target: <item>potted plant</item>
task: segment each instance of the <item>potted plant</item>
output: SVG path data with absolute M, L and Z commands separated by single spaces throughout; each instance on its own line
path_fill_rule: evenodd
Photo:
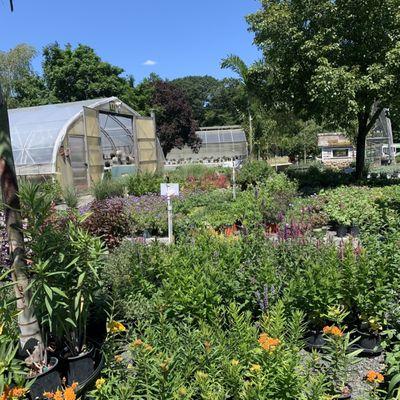
M 383 350 L 381 346 L 381 334 L 380 334 L 383 329 L 383 325 L 380 321 L 379 317 L 368 317 L 361 315 L 360 319 L 360 323 L 356 333 L 359 338 L 357 345 L 363 350 L 363 353 L 370 355 L 376 354 L 380 354 Z
M 66 376 L 67 384 L 85 381 L 94 371 L 93 351 L 94 347 L 87 336 L 87 323 L 89 315 L 89 310 L 96 292 L 100 289 L 101 285 L 98 272 L 101 267 L 104 253 L 104 247 L 100 239 L 92 236 L 80 226 L 85 217 L 76 216 L 76 221 L 68 220 L 61 229 L 55 229 L 53 223 L 51 230 L 60 243 L 54 244 L 52 256 L 45 260 L 39 259 L 32 263 L 33 280 L 31 284 L 33 292 L 33 299 L 45 334 L 54 344 L 54 348 L 59 357 Z

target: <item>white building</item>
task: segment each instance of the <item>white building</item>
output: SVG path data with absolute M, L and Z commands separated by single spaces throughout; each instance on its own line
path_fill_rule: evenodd
M 356 159 L 356 151 L 353 145 L 350 141 L 344 134 L 340 133 L 323 133 L 318 135 L 318 146 L 321 150 L 321 155 L 320 160 L 325 164 L 334 166 L 343 167 L 347 166 Z

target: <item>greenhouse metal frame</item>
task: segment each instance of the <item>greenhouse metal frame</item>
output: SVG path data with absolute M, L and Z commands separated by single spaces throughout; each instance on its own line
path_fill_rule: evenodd
M 73 186 L 79 190 L 88 188 L 101 179 L 106 163 L 129 164 L 139 170 L 154 172 L 163 165 L 164 157 L 156 133 L 154 117 L 143 117 L 116 97 L 14 109 L 9 110 L 10 128 L 14 159 L 18 176 L 39 179 L 51 177 L 58 180 L 63 188 Z

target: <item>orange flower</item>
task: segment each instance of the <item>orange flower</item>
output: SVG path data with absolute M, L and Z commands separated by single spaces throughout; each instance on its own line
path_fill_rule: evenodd
M 66 388 L 64 392 L 64 400 L 76 400 L 76 396 L 73 386 Z
M 45 392 L 43 393 L 43 397 L 44 397 L 48 399 L 53 399 L 54 397 L 54 393 L 50 392 Z
M 366 376 L 366 380 L 371 383 L 377 383 L 379 384 L 383 382 L 384 381 L 384 377 L 382 374 L 372 370 L 369 370 Z
M 3 393 L 0 396 L 0 400 L 11 400 L 18 399 L 22 397 L 27 393 L 27 389 L 19 387 L 10 388 L 7 386 L 6 386 Z
M 325 326 L 323 329 L 323 333 L 325 334 L 329 334 L 334 336 L 341 337 L 343 336 L 343 332 L 339 327 L 332 325 L 334 326 Z
M 57 390 L 54 394 L 53 400 L 54 399 L 55 400 L 64 400 L 63 398 L 63 394 L 61 390 Z
M 266 333 L 262 333 L 259 337 L 258 341 L 263 349 L 267 351 L 271 352 L 282 342 L 278 339 L 269 337 Z
M 144 342 L 140 339 L 136 339 L 132 344 L 133 347 L 138 347 L 142 345 L 143 343 Z

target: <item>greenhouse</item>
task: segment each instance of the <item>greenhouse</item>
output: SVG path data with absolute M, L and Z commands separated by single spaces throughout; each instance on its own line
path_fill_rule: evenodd
M 101 179 L 104 169 L 119 169 L 128 174 L 138 170 L 154 172 L 163 165 L 164 157 L 156 136 L 154 117 L 143 117 L 116 97 L 23 108 L 9 110 L 9 115 L 12 145 L 17 175 L 38 179 L 52 178 L 58 180 L 63 188 L 74 186 L 77 190 L 84 190 Z
M 225 126 L 223 127 L 204 127 L 195 133 L 202 141 L 199 151 L 196 154 L 190 147 L 186 146 L 182 149 L 173 149 L 167 156 L 167 165 L 194 163 L 220 163 L 231 159 L 240 160 L 247 158 L 248 150 L 246 136 L 244 130 L 239 126 Z

